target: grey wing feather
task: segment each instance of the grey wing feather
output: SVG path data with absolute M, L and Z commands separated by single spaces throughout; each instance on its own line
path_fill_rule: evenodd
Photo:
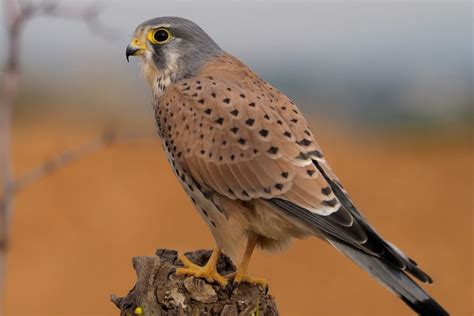
M 314 161 L 316 167 L 326 180 L 341 203 L 342 207 L 340 207 L 353 216 L 356 222 L 358 221 L 364 227 L 367 232 L 369 237 L 363 248 L 371 249 L 376 248 L 375 253 L 379 255 L 382 259 L 386 260 L 395 267 L 407 271 L 419 280 L 426 283 L 431 283 L 433 282 L 430 276 L 417 267 L 417 263 L 407 256 L 400 250 L 390 243 L 382 239 L 372 227 L 368 224 L 366 220 L 353 204 L 348 195 L 343 188 L 342 185 L 331 177 L 329 173 L 331 172 L 322 162 Z
M 355 249 L 352 247 L 329 236 L 327 236 L 328 241 L 336 248 L 359 265 L 359 266 L 370 274 L 390 290 L 402 299 L 406 304 L 420 315 L 439 316 L 445 316 L 450 314 L 415 283 L 411 278 L 401 271 L 394 268 L 378 258 L 367 254 Z
M 393 248 L 378 235 L 365 220 L 356 214 L 351 213 L 343 206 L 336 212 L 330 215 L 326 216 L 315 214 L 288 201 L 275 198 L 269 201 L 282 210 L 314 227 L 316 231 L 320 231 L 357 249 L 368 254 L 379 258 L 395 268 L 401 270 L 408 272 L 421 281 L 427 283 L 432 283 L 432 279 L 425 273 L 417 267 L 415 263 L 397 250 Z M 347 221 L 341 223 L 340 219 L 350 215 L 354 219 L 351 226 L 344 225 Z
M 313 227 L 318 235 L 322 235 L 325 239 L 396 294 L 409 306 L 421 315 L 449 315 L 446 311 L 413 281 L 406 273 L 410 274 L 421 281 L 427 283 L 432 283 L 432 279 L 427 274 L 417 267 L 416 262 L 409 258 L 399 249 L 381 238 L 352 203 L 347 194 L 330 170 L 323 162 L 313 161 L 315 165 L 328 183 L 341 204 L 340 208 L 335 212 L 326 216 L 313 213 L 287 200 L 274 198 L 269 201 L 281 210 Z

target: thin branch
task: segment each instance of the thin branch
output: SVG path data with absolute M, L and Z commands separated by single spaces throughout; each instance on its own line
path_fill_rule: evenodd
M 61 5 L 53 1 L 44 1 L 37 3 L 30 3 L 22 6 L 19 14 L 13 23 L 18 23 L 20 28 L 29 20 L 36 17 L 47 16 L 47 17 L 60 18 L 79 21 L 85 24 L 89 29 L 92 34 L 99 36 L 108 41 L 117 39 L 115 30 L 102 23 L 99 18 L 100 7 L 96 5 L 89 6 L 84 8 L 80 8 Z
M 17 95 L 20 72 L 19 66 L 21 37 L 22 31 L 27 22 L 35 17 L 46 16 L 76 20 L 86 24 L 91 32 L 107 40 L 113 40 L 116 33 L 102 24 L 98 18 L 99 10 L 97 6 L 82 8 L 76 8 L 63 6 L 51 1 L 46 1 L 21 5 L 17 0 L 3 0 L 7 38 L 7 52 L 5 64 L 0 80 L 0 188 L 2 193 L 0 200 L 0 315 L 2 314 L 6 269 L 6 255 L 8 244 L 10 223 L 14 193 L 18 191 L 22 186 L 35 180 L 82 156 L 80 153 L 76 154 L 69 152 L 46 164 L 49 167 L 39 167 L 18 180 L 14 180 L 12 173 L 11 148 L 11 123 L 13 104 Z M 100 144 L 96 142 L 95 147 L 85 147 L 84 151 L 98 149 Z M 107 138 L 102 137 L 102 144 L 107 145 Z
M 99 6 L 95 5 L 83 8 L 70 7 L 59 4 L 53 1 L 46 1 L 39 3 L 32 3 L 23 7 L 23 14 L 21 14 L 23 20 L 39 16 L 47 16 L 57 18 L 62 18 L 70 20 L 77 20 L 86 24 L 89 28 L 92 34 L 99 36 L 107 40 L 112 40 L 117 39 L 115 30 L 106 26 L 100 21 L 99 16 L 100 10 Z
M 12 190 L 13 194 L 24 189 L 24 187 L 29 185 L 52 173 L 81 158 L 94 152 L 117 143 L 149 138 L 150 139 L 157 139 L 156 134 L 142 133 L 131 133 L 107 132 L 99 137 L 76 148 L 71 150 L 67 150 L 48 160 L 19 177 L 13 182 Z
M 2 312 L 5 287 L 6 263 L 6 253 L 8 245 L 9 231 L 12 208 L 13 195 L 11 192 L 12 177 L 11 146 L 11 120 L 13 103 L 17 93 L 18 83 L 19 33 L 16 21 L 19 14 L 19 6 L 15 0 L 4 0 L 5 15 L 5 20 L 7 24 L 8 38 L 7 59 L 1 80 L 0 117 L 0 180 L 3 196 L 0 202 L 0 316 Z

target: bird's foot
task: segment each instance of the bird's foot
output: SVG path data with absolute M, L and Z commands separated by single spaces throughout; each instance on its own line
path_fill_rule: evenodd
M 262 278 L 253 277 L 237 271 L 235 274 L 233 283 L 241 283 L 243 282 L 248 283 L 253 285 L 257 285 L 264 286 L 264 287 L 268 286 L 266 279 Z
M 214 260 L 214 258 L 212 255 L 211 257 L 206 265 L 202 267 L 202 266 L 197 265 L 188 259 L 184 254 L 180 254 L 178 258 L 179 258 L 184 265 L 184 268 L 180 268 L 176 270 L 176 275 L 190 275 L 199 278 L 205 279 L 209 282 L 217 282 L 221 287 L 225 287 L 227 284 L 227 279 L 223 276 L 218 273 L 216 266 L 218 260 Z

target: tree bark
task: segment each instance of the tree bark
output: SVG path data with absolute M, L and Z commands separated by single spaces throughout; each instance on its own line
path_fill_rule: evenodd
M 110 296 L 112 301 L 119 309 L 121 316 L 146 315 L 216 315 L 223 316 L 246 315 L 264 315 L 275 316 L 279 315 L 274 298 L 268 294 L 268 287 L 264 287 L 245 283 L 234 284 L 230 281 L 226 288 L 221 288 L 218 284 L 210 283 L 205 280 L 189 276 L 175 275 L 176 269 L 183 266 L 177 255 L 177 251 L 164 249 L 157 249 L 156 256 L 144 257 L 133 257 L 132 262 L 137 275 L 137 280 L 135 285 L 126 296 L 120 298 L 115 295 Z M 199 250 L 186 253 L 187 257 L 196 264 L 203 266 L 210 257 L 211 251 L 207 250 Z M 217 268 L 219 273 L 225 275 L 235 272 L 235 266 L 227 256 L 221 255 Z

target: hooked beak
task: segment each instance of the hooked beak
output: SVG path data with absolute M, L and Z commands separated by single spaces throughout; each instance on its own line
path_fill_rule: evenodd
M 128 62 L 129 60 L 130 55 L 131 56 L 135 56 L 144 55 L 144 54 L 147 49 L 147 48 L 146 44 L 142 44 L 137 38 L 133 38 L 130 44 L 127 46 L 126 51 L 126 58 Z

